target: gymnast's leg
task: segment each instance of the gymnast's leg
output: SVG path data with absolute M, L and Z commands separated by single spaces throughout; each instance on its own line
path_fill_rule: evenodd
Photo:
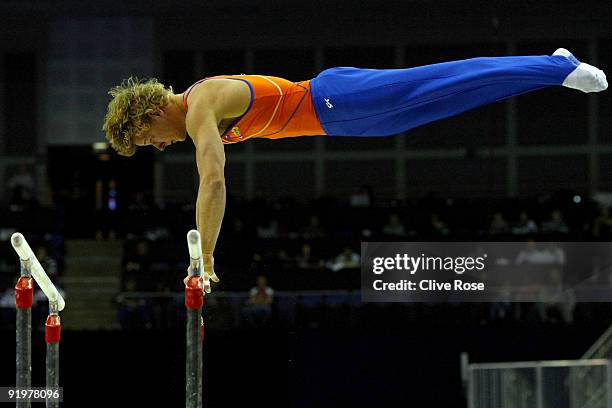
M 588 92 L 602 91 L 608 87 L 604 73 L 596 68 L 580 62 L 567 50 L 559 49 L 551 56 L 528 56 L 476 58 L 404 69 L 378 70 L 343 67 L 323 71 L 314 81 L 313 98 L 322 125 L 328 135 L 367 136 L 381 136 L 397 134 L 427 123 L 458 114 L 499 100 L 553 86 L 565 86 Z

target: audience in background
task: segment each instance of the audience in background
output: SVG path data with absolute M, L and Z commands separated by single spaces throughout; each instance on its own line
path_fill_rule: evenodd
M 534 220 L 530 218 L 526 211 L 521 211 L 520 213 L 518 222 L 512 227 L 512 233 L 516 235 L 526 235 L 533 234 L 538 232 L 538 227 Z
M 612 217 L 610 214 L 610 210 L 608 206 L 600 206 L 600 212 L 598 216 L 595 220 L 593 224 L 593 236 L 603 239 L 608 239 L 612 237 Z
M 311 269 L 318 268 L 322 267 L 324 263 L 323 259 L 316 257 L 313 253 L 311 245 L 307 243 L 304 243 L 301 248 L 300 252 L 296 258 L 296 263 L 299 268 L 304 269 Z
M 137 192 L 134 193 L 131 201 L 128 206 L 128 210 L 131 211 L 146 212 L 151 208 L 147 202 L 146 197 L 144 192 Z
M 526 244 L 526 248 L 520 251 L 515 262 L 518 265 L 524 264 L 539 265 L 563 265 L 565 262 L 565 254 L 562 248 L 559 247 L 550 242 L 543 244 L 536 243 L 533 239 L 529 239 Z
M 245 226 L 243 221 L 239 218 L 234 218 L 231 231 L 231 235 L 237 238 L 248 238 L 248 233 Z
M 274 290 L 268 286 L 267 278 L 263 275 L 259 275 L 256 280 L 256 286 L 250 289 L 248 303 L 249 307 L 245 309 L 245 311 L 253 324 L 257 326 L 261 326 L 266 325 L 269 320 L 271 312 L 271 307 L 274 300 Z
M 450 233 L 450 231 L 446 224 L 440 217 L 437 213 L 433 213 L 430 218 L 431 226 L 433 232 L 433 236 L 442 238 L 448 236 Z
M 152 275 L 151 270 L 151 260 L 149 254 L 149 244 L 145 241 L 140 241 L 136 244 L 134 252 L 129 252 L 124 260 L 124 278 L 123 282 L 125 287 L 129 286 L 133 288 L 132 290 L 141 291 L 148 291 L 155 290 L 156 286 L 156 281 Z
M 325 229 L 321 226 L 320 221 L 318 216 L 312 215 L 309 219 L 309 224 L 301 229 L 300 234 L 303 239 L 320 239 L 325 237 Z
M 509 232 L 510 228 L 508 223 L 504 217 L 501 212 L 497 212 L 493 215 L 489 230 L 489 234 L 493 235 L 502 234 L 506 234 Z
M 360 267 L 360 255 L 354 251 L 349 247 L 345 247 L 343 251 L 331 261 L 326 264 L 329 269 L 333 271 L 338 271 L 344 269 L 354 269 Z
M 29 204 L 34 199 L 35 185 L 35 179 L 31 172 L 25 164 L 21 164 L 17 172 L 8 179 L 6 183 L 6 187 L 10 193 L 10 205 L 23 206 Z
M 352 207 L 371 207 L 373 204 L 373 198 L 372 187 L 364 185 L 359 191 L 352 194 L 349 201 Z
M 551 212 L 550 218 L 542 223 L 542 233 L 552 233 L 565 234 L 569 233 L 569 228 L 566 223 L 560 210 L 556 209 Z
M 256 229 L 257 233 L 257 237 L 261 239 L 271 239 L 279 237 L 279 222 L 275 219 L 271 219 L 266 222 L 257 226 Z
M 564 285 L 561 269 L 556 268 L 552 268 L 546 285 L 541 288 L 539 293 L 540 301 L 537 306 L 539 314 L 540 320 L 544 322 L 555 323 L 561 322 L 566 323 L 572 323 L 574 318 L 575 296 L 573 289 Z
M 431 198 L 374 205 L 368 190 L 364 187 L 362 197 L 344 204 L 329 197 L 307 204 L 294 200 L 230 201 L 216 253 L 218 272 L 224 285 L 223 290 L 247 292 L 254 273 L 264 273 L 272 279 L 279 290 L 327 290 L 335 285 L 334 289 L 355 290 L 359 287 L 359 254 L 352 249 L 358 247 L 360 239 L 375 240 L 385 236 L 402 238 L 409 234 L 398 214 L 409 214 L 415 229 L 419 231 L 417 238 L 491 240 L 524 239 L 526 235 L 534 239 L 514 260 L 520 265 L 551 265 L 551 281 L 560 280 L 558 288 L 541 292 L 543 308 L 531 310 L 536 319 L 551 322 L 571 322 L 574 315 L 571 293 L 562 286 L 565 255 L 561 249 L 553 246 L 541 246 L 534 242 L 551 239 L 546 234 L 565 234 L 568 240 L 609 239 L 612 235 L 612 218 L 607 207 L 596 208 L 594 203 L 576 203 L 553 200 L 545 204 L 535 200 L 464 200 L 444 201 Z M 169 282 L 180 282 L 185 266 L 184 241 L 185 225 L 193 225 L 193 207 L 169 206 L 163 209 L 147 204 L 143 196 L 135 195 L 128 211 L 123 214 L 122 231 L 118 231 L 120 238 L 127 237 L 122 288 L 126 291 L 160 291 L 157 283 L 169 276 Z M 36 211 L 26 219 L 17 221 L 15 213 L 0 211 L 0 222 L 5 228 L 4 239 L 8 239 L 15 226 L 29 225 L 30 230 L 43 225 Z M 58 253 L 50 242 L 45 242 L 44 247 L 51 250 L 37 249 L 38 255 L 51 275 L 63 264 L 63 253 Z M 506 320 L 516 306 L 501 298 L 499 304 L 483 313 L 492 319 Z M 134 220 L 134 212 L 150 212 L 139 230 Z M 604 266 L 610 263 L 602 261 L 602 266 L 597 270 L 600 280 L 612 275 Z M 510 228 L 507 220 L 512 218 L 516 208 L 523 209 L 517 223 Z M 45 219 L 60 223 L 67 218 L 47 214 Z M 167 242 L 174 242 L 177 249 L 166 249 Z M 135 311 L 143 306 L 137 302 L 129 306 Z M 177 291 L 180 287 L 169 285 L 170 290 Z M 490 220 L 481 214 L 494 214 Z M 285 225 L 289 233 L 282 232 Z M 334 269 L 343 272 L 333 274 Z
M 405 226 L 401 222 L 398 214 L 394 213 L 389 216 L 389 221 L 384 227 L 382 231 L 384 235 L 391 236 L 402 237 L 407 236 Z

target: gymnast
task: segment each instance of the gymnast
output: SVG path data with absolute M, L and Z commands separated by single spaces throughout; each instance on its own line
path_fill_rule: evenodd
M 111 145 L 120 155 L 131 156 L 139 146 L 153 146 L 161 151 L 173 143 L 185 141 L 188 135 L 195 145 L 199 184 L 196 206 L 196 222 L 201 238 L 204 261 L 204 291 L 210 294 L 210 281 L 220 281 L 214 271 L 214 251 L 225 211 L 226 195 L 224 175 L 225 154 L 223 145 L 240 142 L 252 138 L 274 139 L 303 136 L 350 136 L 373 137 L 393 135 L 503 99 L 552 86 L 563 86 L 585 92 L 599 92 L 608 88 L 605 73 L 591 65 L 581 62 L 568 50 L 560 48 L 551 55 L 492 57 L 482 57 L 403 69 L 365 69 L 349 67 L 338 67 L 325 70 L 313 79 L 295 83 L 275 76 L 253 75 L 222 75 L 204 78 L 196 82 L 180 95 L 153 79 L 142 81 L 131 78 L 108 91 L 111 96 L 103 129 Z

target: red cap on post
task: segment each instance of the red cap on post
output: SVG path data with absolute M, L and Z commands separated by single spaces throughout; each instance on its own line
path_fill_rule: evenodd
M 189 309 L 197 309 L 202 307 L 204 302 L 203 297 L 203 281 L 201 277 L 197 276 L 190 276 L 186 282 L 185 293 L 185 306 Z
M 27 309 L 32 307 L 33 301 L 33 281 L 32 277 L 21 276 L 18 281 L 15 287 L 15 299 L 16 307 L 20 309 Z
M 45 338 L 47 343 L 57 343 L 60 341 L 61 327 L 61 321 L 59 315 L 52 314 L 47 317 L 46 323 Z

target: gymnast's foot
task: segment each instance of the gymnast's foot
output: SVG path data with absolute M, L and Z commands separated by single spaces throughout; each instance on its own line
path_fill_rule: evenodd
M 608 85 L 605 73 L 601 70 L 591 65 L 578 61 L 571 52 L 563 48 L 559 48 L 553 53 L 553 57 L 559 55 L 567 58 L 578 66 L 564 79 L 563 86 L 574 89 L 577 89 L 586 93 L 593 92 L 599 92 L 607 89 Z

